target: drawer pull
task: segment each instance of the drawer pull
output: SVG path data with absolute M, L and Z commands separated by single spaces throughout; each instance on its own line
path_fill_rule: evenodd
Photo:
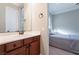
M 16 44 L 14 44 L 13 47 L 16 47 Z

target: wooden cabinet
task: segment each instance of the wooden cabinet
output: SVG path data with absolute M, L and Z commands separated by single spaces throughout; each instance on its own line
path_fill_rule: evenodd
M 30 44 L 30 55 L 39 55 L 40 51 L 40 48 L 39 41 L 36 41 Z
M 40 37 L 38 36 L 34 37 L 33 36 L 33 41 L 30 45 L 30 55 L 39 55 L 40 53 L 40 39 L 39 41 Z
M 33 37 L 32 37 L 20 40 L 12 42 L 2 45 L 0 45 L 0 55 L 5 55 L 3 54 L 8 55 L 39 55 L 40 53 L 40 36 L 35 36 Z
M 24 45 L 26 45 L 34 41 L 32 40 L 35 38 L 31 37 L 30 38 L 24 39 Z
M 25 39 L 27 40 L 24 40 L 24 45 L 28 47 L 27 48 L 28 52 L 29 50 L 28 54 L 31 55 L 39 55 L 40 53 L 40 36 L 37 36 L 33 37 L 27 39 L 29 40 Z M 29 46 L 27 46 L 27 45 L 28 45 Z
M 4 54 L 5 53 L 4 50 L 4 45 L 0 45 L 0 55 Z
M 30 44 L 28 44 L 24 46 L 26 46 L 25 52 L 25 55 L 30 55 Z
M 9 51 L 17 48 L 23 46 L 23 40 L 18 40 L 20 41 L 17 41 L 6 44 L 6 51 L 8 52 Z
M 7 53 L 5 54 L 8 55 L 25 55 L 25 46 L 20 48 L 19 48 Z

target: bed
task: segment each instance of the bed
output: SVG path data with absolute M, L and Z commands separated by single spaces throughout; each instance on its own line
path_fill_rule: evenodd
M 49 42 L 51 43 L 49 43 L 51 46 L 59 48 L 65 50 L 78 54 L 79 54 L 79 36 L 77 35 L 67 35 L 55 34 L 50 34 L 49 37 Z

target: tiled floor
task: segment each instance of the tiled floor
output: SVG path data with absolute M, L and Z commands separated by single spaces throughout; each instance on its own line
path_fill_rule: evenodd
M 76 55 L 74 54 L 63 50 L 53 47 L 52 47 L 50 45 L 49 50 L 49 54 L 52 55 Z

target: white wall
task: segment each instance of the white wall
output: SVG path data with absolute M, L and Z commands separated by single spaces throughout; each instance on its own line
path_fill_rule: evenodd
M 48 40 L 48 21 L 47 18 L 49 17 L 47 16 L 47 4 L 44 3 L 37 3 L 37 4 L 27 4 L 26 6 L 28 7 L 25 8 L 29 11 L 26 11 L 26 15 L 25 15 L 27 19 L 25 20 L 28 21 L 27 24 L 32 31 L 40 31 L 41 32 L 41 41 L 40 44 L 41 44 L 41 54 L 49 54 L 49 40 Z M 40 14 L 40 12 L 43 12 L 44 13 L 44 17 L 43 18 L 39 18 L 39 14 Z M 27 16 L 30 16 L 27 18 Z M 31 9 L 30 9 L 31 6 Z M 26 29 L 27 29 L 27 26 Z M 29 10 L 28 9 L 29 8 Z M 30 13 L 30 12 L 32 12 Z M 29 22 L 31 22 L 29 23 Z M 29 25 L 28 24 L 29 24 Z
M 24 30 L 27 31 L 31 31 L 32 29 L 32 25 L 31 27 L 32 23 L 31 24 L 32 20 L 32 12 L 31 8 L 32 10 L 32 5 L 29 3 L 25 4 L 24 5 L 24 20 L 25 18 L 24 26 Z
M 76 10 L 64 13 L 57 15 L 56 15 L 53 17 L 54 19 L 54 29 L 58 31 L 63 31 L 64 33 L 71 34 L 71 33 L 74 34 L 79 34 L 79 9 Z M 52 23 L 53 23 L 53 22 L 52 21 Z M 53 19 L 52 19 L 52 20 L 53 20 Z

